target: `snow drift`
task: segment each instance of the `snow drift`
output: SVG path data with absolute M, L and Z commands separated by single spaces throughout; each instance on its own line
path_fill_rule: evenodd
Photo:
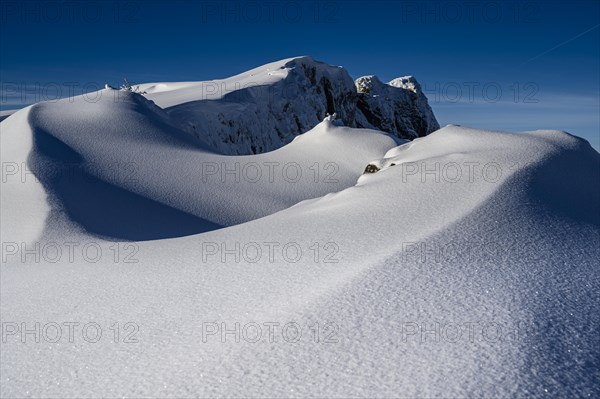
M 153 239 L 197 233 L 258 218 L 289 207 L 302 200 L 321 196 L 353 185 L 370 158 L 380 155 L 400 141 L 377 131 L 339 127 L 326 120 L 285 147 L 270 153 L 250 156 L 226 156 L 218 154 L 176 127 L 169 115 L 139 94 L 108 89 L 95 93 L 99 101 L 89 102 L 82 96 L 51 103 L 41 103 L 18 113 L 21 121 L 28 120 L 31 132 L 21 131 L 14 123 L 3 126 L 12 143 L 30 140 L 31 149 L 27 156 L 22 155 L 8 183 L 16 182 L 22 188 L 22 169 L 27 169 L 30 181 L 36 179 L 47 191 L 48 215 L 69 222 L 48 224 L 50 229 L 60 226 L 61 234 L 78 226 L 102 236 L 127 239 Z M 16 197 L 19 192 L 2 189 L 8 200 Z M 6 222 L 12 226 L 21 225 L 20 220 Z M 33 212 L 38 206 L 34 204 L 25 213 Z
M 600 256 L 600 155 L 584 140 L 560 131 L 509 133 L 450 126 L 406 143 L 376 131 L 341 127 L 327 119 L 279 150 L 252 156 L 225 156 L 181 129 L 171 114 L 136 93 L 124 93 L 118 102 L 112 100 L 113 91 L 105 90 L 97 104 L 77 100 L 37 105 L 14 114 L 1 123 L 2 165 L 26 164 L 34 178 L 23 179 L 14 169 L 3 171 L 2 188 L 1 371 L 3 397 L 204 397 L 208 396 L 311 397 L 594 397 L 599 396 Z M 204 164 L 231 170 L 251 163 L 297 163 L 303 171 L 330 161 L 338 165 L 337 182 L 327 182 L 309 175 L 293 184 L 282 176 L 255 183 L 230 181 Z M 82 338 L 81 327 L 95 322 L 104 334 L 94 341 Z M 78 322 L 73 340 L 45 330 Z M 291 340 L 281 330 L 290 324 L 302 332 Z M 100 255 L 91 259 L 80 249 L 92 243 Z M 39 322 L 39 341 L 21 331 L 33 330 Z M 395 91 L 372 80 L 372 90 Z M 66 255 L 67 242 L 76 248 L 72 258 Z M 118 242 L 118 232 L 135 241 Z M 266 326 L 278 327 L 272 340 Z M 409 78 L 390 86 L 413 84 Z M 64 249 L 57 261 L 56 247 Z

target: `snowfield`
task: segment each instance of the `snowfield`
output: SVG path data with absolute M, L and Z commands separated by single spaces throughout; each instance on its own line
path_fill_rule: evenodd
M 99 92 L 100 101 L 87 103 L 83 98 L 39 104 L 18 111 L 0 123 L 2 152 L 1 212 L 2 224 L 0 393 L 2 397 L 468 397 L 599 397 L 600 372 L 600 155 L 585 140 L 561 131 L 497 132 L 450 125 L 410 142 L 378 130 L 344 127 L 339 119 L 327 118 L 278 149 L 250 156 L 219 151 L 211 141 L 190 134 L 168 108 L 195 100 L 194 83 L 144 85 L 147 96 L 108 89 Z M 371 78 L 366 84 L 395 93 Z M 410 86 L 410 78 L 394 84 Z

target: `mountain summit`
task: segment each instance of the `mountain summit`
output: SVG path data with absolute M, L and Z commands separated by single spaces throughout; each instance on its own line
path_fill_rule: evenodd
M 439 125 L 417 81 L 412 77 L 398 78 L 385 85 L 375 77 L 360 77 L 355 83 L 344 68 L 317 61 L 307 56 L 286 59 L 261 66 L 226 79 L 196 82 L 142 84 L 139 88 L 147 93 L 147 97 L 163 108 L 180 124 L 182 129 L 197 137 L 201 138 L 216 150 L 224 154 L 251 154 L 267 152 L 279 148 L 288 143 L 296 136 L 312 129 L 329 114 L 336 113 L 339 120 L 348 127 L 377 129 L 405 139 L 411 139 L 424 136 L 438 129 Z

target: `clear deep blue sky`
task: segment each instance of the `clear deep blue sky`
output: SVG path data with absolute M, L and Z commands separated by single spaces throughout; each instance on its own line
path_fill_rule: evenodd
M 412 74 L 420 81 L 441 124 L 451 123 L 504 130 L 561 129 L 586 138 L 598 149 L 600 145 L 600 7 L 598 1 L 429 1 L 296 1 L 254 0 L 235 2 L 207 1 L 42 1 L 28 2 L 1 0 L 0 38 L 1 109 L 11 109 L 43 99 L 69 95 L 68 86 L 76 85 L 75 92 L 92 91 L 105 83 L 118 84 L 125 76 L 132 82 L 203 80 L 229 76 L 268 62 L 297 55 L 311 55 L 319 60 L 346 67 L 353 77 L 374 74 L 385 80 Z

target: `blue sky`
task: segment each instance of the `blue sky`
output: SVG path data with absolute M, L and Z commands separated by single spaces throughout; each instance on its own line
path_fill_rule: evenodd
M 385 80 L 412 74 L 420 81 L 441 124 L 451 123 L 503 130 L 561 129 L 586 138 L 597 150 L 600 146 L 600 7 L 598 1 L 428 1 L 336 1 L 322 0 L 294 1 L 254 0 L 234 2 L 210 1 L 42 1 L 28 2 L 3 0 L 1 4 L 0 41 L 1 109 L 11 109 L 40 100 L 69 95 L 70 87 L 77 93 L 94 90 L 105 83 L 118 84 L 125 76 L 132 82 L 203 80 L 229 76 L 268 62 L 297 55 L 311 55 L 319 60 L 346 67 L 353 77 L 374 74 Z

